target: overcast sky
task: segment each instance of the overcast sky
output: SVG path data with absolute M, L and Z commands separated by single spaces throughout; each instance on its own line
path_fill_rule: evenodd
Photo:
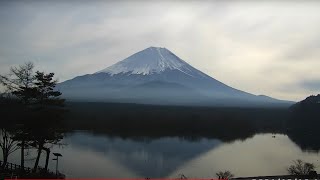
M 79 75 L 93 73 L 120 61 L 136 52 L 151 46 L 165 47 L 196 68 L 218 80 L 235 88 L 255 94 L 263 94 L 277 98 L 292 100 L 300 100 L 309 95 L 320 93 L 320 4 L 315 1 L 270 1 L 266 2 L 249 0 L 245 1 L 152 1 L 67 1 L 57 0 L 53 1 L 0 1 L 0 71 L 2 75 L 8 72 L 9 67 L 29 61 L 33 61 L 38 69 L 50 72 L 55 72 L 61 82 Z

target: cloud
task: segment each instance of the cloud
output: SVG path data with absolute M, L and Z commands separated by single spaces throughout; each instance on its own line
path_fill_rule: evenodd
M 12 1 L 0 1 L 0 73 L 7 71 L 10 66 L 16 65 L 32 59 L 39 69 L 55 72 L 61 81 L 72 78 L 78 75 L 93 73 L 127 57 L 134 53 L 150 46 L 159 46 L 167 48 L 192 65 L 219 80 L 236 88 L 257 94 L 264 94 L 279 98 L 297 100 L 314 93 L 318 89 L 281 90 L 285 84 L 298 84 L 305 79 L 315 79 L 320 73 L 317 69 L 320 65 L 319 59 L 320 37 L 319 33 L 320 5 L 314 1 L 295 2 L 282 1 L 188 1 L 145 1 L 77 1 Z
M 317 79 L 313 80 L 307 80 L 300 82 L 300 84 L 299 85 L 305 89 L 310 91 L 314 91 L 320 93 L 320 79 Z

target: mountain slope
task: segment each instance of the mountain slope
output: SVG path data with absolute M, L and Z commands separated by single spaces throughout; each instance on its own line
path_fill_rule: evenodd
M 281 103 L 282 101 L 270 98 L 266 98 L 262 96 L 258 96 L 235 89 L 207 75 L 196 69 L 181 59 L 165 48 L 151 47 L 134 54 L 123 60 L 109 67 L 92 74 L 77 77 L 59 84 L 59 88 L 67 98 L 94 101 L 136 102 L 140 103 L 163 104 L 164 101 L 170 104 L 199 104 L 212 105 L 216 104 L 223 105 L 236 105 L 275 103 Z

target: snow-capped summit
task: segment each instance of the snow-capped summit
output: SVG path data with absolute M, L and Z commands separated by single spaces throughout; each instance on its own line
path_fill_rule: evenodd
M 127 58 L 107 68 L 97 72 L 98 73 L 108 73 L 112 75 L 123 73 L 139 74 L 146 75 L 162 72 L 166 70 L 178 70 L 186 74 L 188 74 L 193 68 L 188 64 L 184 61 L 165 48 L 157 47 L 150 47 L 134 54 Z

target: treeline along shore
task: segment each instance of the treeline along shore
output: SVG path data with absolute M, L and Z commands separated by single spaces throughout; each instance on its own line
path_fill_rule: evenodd
M 66 106 L 67 112 L 64 117 L 63 124 L 61 127 L 69 131 L 76 130 L 91 130 L 97 133 L 106 133 L 110 135 L 123 136 L 148 136 L 152 137 L 171 136 L 202 137 L 208 137 L 221 138 L 227 141 L 237 138 L 246 138 L 251 136 L 258 132 L 269 132 L 280 133 L 285 130 L 285 124 L 289 116 L 289 111 L 285 108 L 255 108 L 199 107 L 177 106 L 144 105 L 134 104 L 106 103 L 66 102 Z M 2 111 L 1 114 L 6 114 L 3 120 L 12 122 L 15 118 L 17 119 L 21 118 L 23 108 L 16 104 L 1 103 L 0 111 Z
M 278 108 L 264 107 L 255 108 L 219 107 L 202 107 L 180 106 L 149 105 L 121 103 L 75 102 L 66 101 L 65 106 L 66 111 L 64 118 L 60 127 L 69 132 L 76 130 L 85 130 L 105 134 L 112 136 L 119 136 L 124 138 L 135 137 L 149 137 L 153 138 L 167 136 L 176 136 L 194 139 L 203 137 L 210 138 L 217 138 L 227 142 L 239 139 L 245 139 L 259 133 L 277 133 L 286 134 L 298 144 L 305 148 L 320 149 L 320 145 L 314 141 L 316 131 L 308 119 L 315 119 L 315 115 L 311 116 L 307 116 L 303 113 L 298 113 L 294 111 L 297 107 L 292 108 L 276 107 Z M 23 116 L 23 108 L 14 103 L 0 103 L 0 112 L 3 116 L 2 121 L 11 123 Z M 310 127 L 313 131 L 306 131 L 304 125 Z M 47 122 L 47 119 L 42 120 Z

